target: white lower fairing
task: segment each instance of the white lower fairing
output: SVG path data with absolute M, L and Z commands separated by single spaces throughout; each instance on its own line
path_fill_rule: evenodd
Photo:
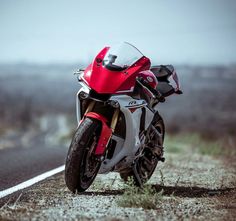
M 142 100 L 134 100 L 130 97 L 121 95 L 123 96 L 116 96 L 112 97 L 112 100 L 114 100 L 118 101 L 120 105 L 120 109 L 123 113 L 125 117 L 126 129 L 126 137 L 123 144 L 123 147 L 121 148 L 117 146 L 118 149 L 116 149 L 112 159 L 105 159 L 102 164 L 99 173 L 105 173 L 111 171 L 116 165 L 118 163 L 123 159 L 125 158 L 125 162 L 128 163 L 132 162 L 134 160 L 135 154 L 140 146 L 139 132 L 140 126 L 140 122 L 142 111 L 141 107 L 147 105 L 145 104 L 147 103 Z M 132 108 L 132 104 L 134 106 L 140 106 L 133 112 L 130 111 L 129 108 Z
M 147 129 L 151 123 L 153 119 L 154 115 L 154 112 L 147 107 L 145 107 L 146 111 L 145 118 L 145 130 L 147 130 Z

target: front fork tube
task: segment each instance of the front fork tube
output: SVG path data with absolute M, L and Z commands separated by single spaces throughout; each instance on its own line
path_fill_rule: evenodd
M 89 112 L 91 112 L 95 105 L 95 101 L 91 101 L 88 106 L 84 114 L 85 115 Z
M 117 109 L 115 109 L 111 122 L 110 127 L 112 130 L 113 133 L 115 131 L 115 129 L 118 119 L 120 111 L 118 107 Z M 93 110 L 93 109 L 95 105 L 95 101 L 91 101 L 88 106 L 86 110 L 84 115 L 85 115 Z M 104 116 L 105 118 L 107 117 L 105 116 Z
M 111 122 L 110 127 L 112 130 L 113 133 L 115 131 L 115 127 L 116 127 L 119 116 L 120 111 L 118 107 L 117 109 L 115 109 Z M 91 101 L 86 110 L 84 115 L 85 115 L 93 110 L 93 109 L 95 105 L 95 101 Z M 104 116 L 105 118 L 107 117 L 105 116 Z
M 111 122 L 110 128 L 111 128 L 113 133 L 114 133 L 116 125 L 117 125 L 117 123 L 120 111 L 118 107 L 117 109 L 115 109 Z
M 82 121 L 83 120 L 83 116 L 84 116 L 88 113 L 92 111 L 95 105 L 95 101 L 91 101 L 88 105 L 88 106 L 82 117 L 81 118 L 81 114 L 80 103 L 78 101 L 77 99 L 76 106 L 77 114 L 76 112 L 77 116 L 78 127 L 79 125 Z
M 112 133 L 114 133 L 118 120 L 120 111 L 119 107 L 115 109 L 109 126 L 108 121 L 108 120 L 106 116 L 104 116 L 101 114 L 93 112 L 93 111 L 96 101 L 91 101 L 88 105 L 82 118 L 81 120 L 79 115 L 78 117 L 78 108 L 77 111 L 77 118 L 79 119 L 78 126 L 80 125 L 80 124 L 83 120 L 85 116 L 88 116 L 92 118 L 96 118 L 97 120 L 101 121 L 102 125 L 102 128 L 101 135 L 98 142 L 95 153 L 98 155 L 103 156 L 106 151 L 107 146 L 112 135 Z M 79 114 L 81 113 L 80 111 Z

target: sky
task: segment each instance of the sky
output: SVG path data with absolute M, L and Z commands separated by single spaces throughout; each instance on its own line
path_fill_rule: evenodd
M 196 65 L 229 64 L 236 63 L 236 1 L 232 0 L 130 0 L 102 0 L 98 1 L 92 0 L 0 0 L 0 63 L 18 63 L 22 62 L 39 63 L 76 63 L 89 62 L 103 47 L 124 41 L 129 42 L 136 46 L 141 52 L 152 60 L 152 64 L 191 64 Z

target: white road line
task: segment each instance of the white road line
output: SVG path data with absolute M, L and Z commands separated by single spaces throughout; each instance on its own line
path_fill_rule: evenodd
M 65 165 L 63 165 L 59 167 L 52 170 L 46 172 L 42 174 L 28 180 L 10 188 L 6 189 L 2 191 L 0 191 L 0 199 L 17 191 L 24 189 L 49 177 L 63 171 L 65 169 Z

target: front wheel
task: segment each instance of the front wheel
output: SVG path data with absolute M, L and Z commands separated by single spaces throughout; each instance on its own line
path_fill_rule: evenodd
M 75 133 L 68 151 L 65 167 L 65 181 L 67 186 L 73 193 L 78 192 L 82 192 L 89 188 L 96 176 L 99 170 L 101 163 L 95 154 L 95 148 L 96 148 L 101 131 L 101 123 L 96 120 L 88 118 L 84 118 L 86 119 L 80 124 Z

